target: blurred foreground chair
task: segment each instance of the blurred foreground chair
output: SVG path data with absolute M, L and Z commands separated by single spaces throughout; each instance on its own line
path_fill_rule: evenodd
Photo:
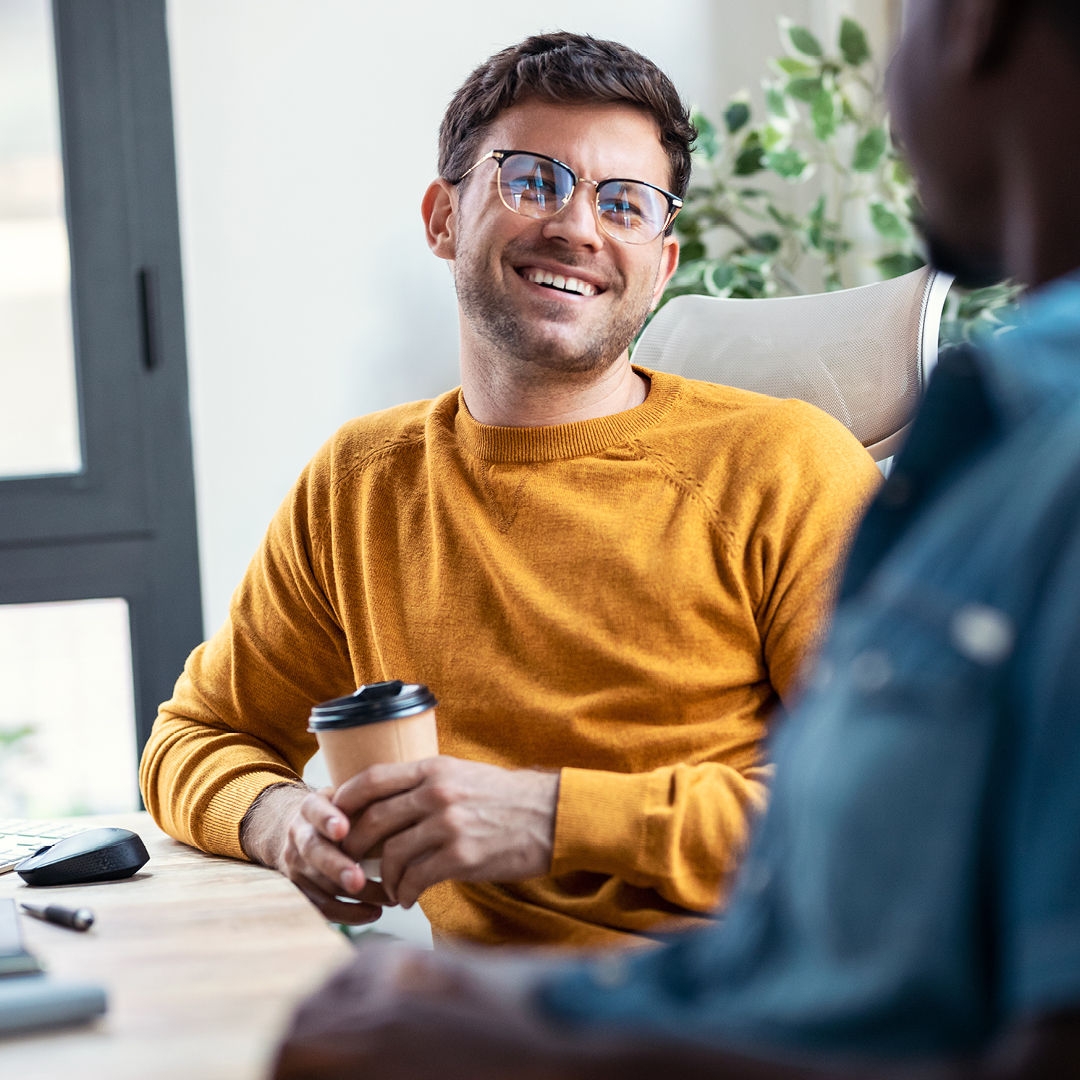
M 755 391 L 779 398 L 799 398 L 814 404 L 845 424 L 879 463 L 893 455 L 902 442 L 937 356 L 940 319 L 951 277 L 924 268 L 897 278 L 831 293 L 760 299 L 737 299 L 692 295 L 673 297 L 654 317 L 633 349 L 633 362 L 648 368 Z

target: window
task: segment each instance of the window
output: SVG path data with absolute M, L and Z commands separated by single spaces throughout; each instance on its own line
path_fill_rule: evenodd
M 20 776 L 39 768 L 55 778 L 65 757 L 76 771 L 53 799 L 23 809 L 43 814 L 135 808 L 137 755 L 189 649 L 202 638 L 167 44 L 162 0 L 6 0 L 0 7 L 0 606 L 0 775 L 24 754 Z M 78 769 L 92 769 L 111 730 L 115 732 L 105 757 L 127 759 L 106 792 L 78 782 Z M 56 749 L 74 740 L 82 750 L 74 756 Z

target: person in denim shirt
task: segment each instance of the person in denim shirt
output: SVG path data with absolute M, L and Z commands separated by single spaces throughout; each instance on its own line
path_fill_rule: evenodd
M 1073 0 L 909 0 L 905 35 L 889 81 L 894 122 L 919 179 L 932 259 L 970 284 L 1010 274 L 1033 287 L 1022 322 L 1012 333 L 943 355 L 906 447 L 855 539 L 830 636 L 806 693 L 777 738 L 774 794 L 721 922 L 648 953 L 564 961 L 424 956 L 367 950 L 300 1011 L 278 1060 L 279 1077 L 333 1075 L 335 1065 L 376 1066 L 382 1079 L 407 1076 L 488 1077 L 714 1076 L 735 1077 L 871 1076 L 1080 1077 L 1080 268 L 1080 145 L 1080 6 Z

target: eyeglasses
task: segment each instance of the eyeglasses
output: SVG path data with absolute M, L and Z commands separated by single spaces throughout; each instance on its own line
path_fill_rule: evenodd
M 610 237 L 620 242 L 642 244 L 652 241 L 667 229 L 683 205 L 683 200 L 668 191 L 642 181 L 614 178 L 597 181 L 578 176 L 567 164 L 545 155 L 523 151 L 491 150 L 467 170 L 455 183 L 460 183 L 472 172 L 490 158 L 497 163 L 496 180 L 501 201 L 512 212 L 540 220 L 554 217 L 566 207 L 579 183 L 592 184 L 595 189 L 595 210 L 600 227 Z

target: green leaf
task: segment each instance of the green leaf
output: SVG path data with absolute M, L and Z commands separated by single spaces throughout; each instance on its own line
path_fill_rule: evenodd
M 837 129 L 837 114 L 834 96 L 829 90 L 822 88 L 811 103 L 811 118 L 816 138 L 821 142 L 826 142 L 834 135 Z
M 684 265 L 696 260 L 703 259 L 706 255 L 706 245 L 700 240 L 695 239 L 683 243 L 680 248 L 680 261 Z
M 907 225 L 900 216 L 881 202 L 875 201 L 870 204 L 869 209 L 872 224 L 875 230 L 884 238 L 894 240 L 905 240 L 909 238 L 910 231 Z
M 907 240 L 911 233 L 907 226 L 907 222 L 897 213 L 881 202 L 872 202 L 869 207 L 870 215 L 870 221 L 879 235 L 887 240 Z
M 780 88 L 771 85 L 766 88 L 765 95 L 766 107 L 770 115 L 779 118 L 786 118 L 788 115 L 788 111 L 786 99 Z
M 907 187 L 912 184 L 913 178 L 910 169 L 905 161 L 899 158 L 895 158 L 890 162 L 889 173 L 889 178 L 892 183 L 899 187 Z
M 826 200 L 824 194 L 820 195 L 811 208 L 808 214 L 808 219 L 811 223 L 820 227 L 823 223 L 825 218 Z
M 716 156 L 719 146 L 716 127 L 705 115 L 695 109 L 691 114 L 691 119 L 698 131 L 698 135 L 694 145 L 694 151 L 701 154 L 710 160 Z
M 696 260 L 692 262 L 681 262 L 668 285 L 667 292 L 679 291 L 684 292 L 699 292 L 703 289 L 702 280 L 703 273 L 706 266 L 703 260 Z
M 750 273 L 759 273 L 770 261 L 768 255 L 750 250 L 749 252 L 735 256 L 732 260 L 735 266 Z
M 783 150 L 770 151 L 764 155 L 764 165 L 778 175 L 786 179 L 792 180 L 800 178 L 805 172 L 809 163 L 803 154 L 794 147 Z
M 759 140 L 755 138 L 746 142 L 735 159 L 734 172 L 736 176 L 750 176 L 764 169 L 764 151 Z
M 821 77 L 798 77 L 790 80 L 785 87 L 785 93 L 791 97 L 808 103 L 813 101 L 822 91 L 823 85 Z
M 781 57 L 775 60 L 775 66 L 784 73 L 790 76 L 811 75 L 817 72 L 817 67 L 806 62 L 792 57 Z
M 781 246 L 781 239 L 776 233 L 764 232 L 756 235 L 753 239 L 753 245 L 754 249 L 762 253 L 771 254 L 777 252 Z
M 885 151 L 887 144 L 887 136 L 883 127 L 878 126 L 871 129 L 860 139 L 853 154 L 852 167 L 856 172 L 870 172 L 878 165 Z
M 27 738 L 35 733 L 35 729 L 32 725 L 24 724 L 14 728 L 0 729 L 0 747 L 11 746 Z
M 844 60 L 853 67 L 857 67 L 870 59 L 871 53 L 866 35 L 862 27 L 855 21 L 849 17 L 842 18 L 839 39 L 839 47 Z
M 767 151 L 775 150 L 787 144 L 789 137 L 788 132 L 770 123 L 763 128 L 760 133 L 760 139 L 762 147 Z
M 717 263 L 703 273 L 703 282 L 708 293 L 715 296 L 728 295 L 735 276 L 733 268 L 726 263 Z
M 851 249 L 853 245 L 851 241 L 835 236 L 825 236 L 822 241 L 821 250 L 829 257 L 837 257 L 844 254 Z
M 724 119 L 727 129 L 730 134 L 736 133 L 749 122 L 751 115 L 749 104 L 744 100 L 735 99 L 730 102 L 724 114 Z
M 766 209 L 769 216 L 778 225 L 782 228 L 790 232 L 798 228 L 799 224 L 798 219 L 793 215 L 779 209 L 770 203 Z
M 796 51 L 806 56 L 818 58 L 823 57 L 823 49 L 817 38 L 806 28 L 791 24 L 787 29 L 787 35 L 791 44 Z
M 896 252 L 876 260 L 875 265 L 884 278 L 891 278 L 900 276 L 918 269 L 924 265 L 924 261 L 917 255 L 911 252 Z

